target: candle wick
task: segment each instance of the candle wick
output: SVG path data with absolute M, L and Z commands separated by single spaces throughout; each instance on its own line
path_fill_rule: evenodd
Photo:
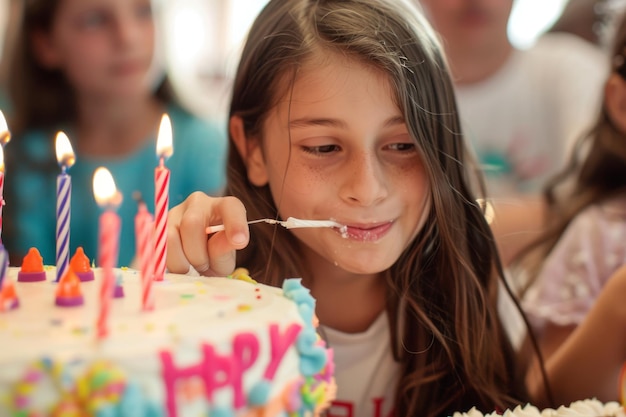
M 160 168 L 164 168 L 165 166 L 165 159 L 162 155 L 160 158 L 159 165 Z

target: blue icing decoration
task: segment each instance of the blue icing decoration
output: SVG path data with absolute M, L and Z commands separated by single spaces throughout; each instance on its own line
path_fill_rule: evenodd
M 318 346 L 318 347 L 308 354 L 301 356 L 299 368 L 301 373 L 306 376 L 313 376 L 321 371 L 324 367 L 326 363 L 327 357 L 326 353 L 324 349 Z
M 326 365 L 328 359 L 326 349 L 317 343 L 318 340 L 317 333 L 313 325 L 313 321 L 315 306 L 315 300 L 311 295 L 309 290 L 302 286 L 300 279 L 290 279 L 283 282 L 283 290 L 285 297 L 294 301 L 303 320 L 305 326 L 296 340 L 296 347 L 299 353 L 300 359 L 299 369 L 302 375 L 309 377 L 314 376 L 322 370 Z
M 301 282 L 301 278 L 289 278 L 291 279 L 286 279 L 283 281 L 283 285 L 282 287 L 284 292 L 288 292 L 292 290 L 302 288 Z
M 233 411 L 227 408 L 223 407 L 215 407 L 208 413 L 208 417 L 234 417 L 234 415 Z
M 41 359 L 42 364 L 45 370 L 49 371 L 52 369 L 53 363 L 52 359 L 48 357 L 45 357 Z
M 110 404 L 106 404 L 97 409 L 96 413 L 95 411 L 95 416 L 98 417 L 116 417 L 116 412 L 115 408 L 111 405 Z
M 317 334 L 314 329 L 308 327 L 304 328 L 298 336 L 296 342 L 296 347 L 301 354 L 305 354 L 310 351 L 312 347 L 314 347 L 316 342 L 318 339 Z
M 269 398 L 271 387 L 270 382 L 264 379 L 253 386 L 249 393 L 248 400 L 250 405 L 258 406 L 265 405 Z
M 297 304 L 304 304 L 309 305 L 312 307 L 314 306 L 315 302 L 314 298 L 310 295 L 310 291 L 303 287 L 301 289 L 288 292 L 288 296 Z
M 156 404 L 150 403 L 146 405 L 146 409 L 145 416 L 143 417 L 164 417 L 164 409 Z
M 299 312 L 305 323 L 311 323 L 313 320 L 314 313 L 314 309 L 310 305 L 306 304 L 300 304 L 298 307 Z
M 135 383 L 128 383 L 118 406 L 118 412 L 119 416 L 133 416 L 142 417 L 146 415 L 146 405 L 140 388 Z

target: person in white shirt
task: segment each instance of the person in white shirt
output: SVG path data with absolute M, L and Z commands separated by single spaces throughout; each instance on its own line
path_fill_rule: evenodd
M 602 50 L 574 35 L 561 33 L 545 34 L 530 48 L 522 50 L 513 47 L 507 34 L 507 27 L 514 0 L 419 0 L 427 16 L 441 37 L 452 74 L 463 128 L 482 165 L 487 178 L 488 190 L 496 209 L 493 225 L 504 262 L 508 263 L 526 243 L 538 236 L 543 226 L 543 206 L 538 196 L 547 180 L 559 170 L 566 159 L 572 144 L 590 128 L 595 119 L 600 100 L 603 82 L 608 72 L 607 59 Z

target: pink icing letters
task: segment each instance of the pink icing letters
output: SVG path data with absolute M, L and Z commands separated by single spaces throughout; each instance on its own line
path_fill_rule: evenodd
M 177 417 L 176 381 L 195 377 L 200 379 L 204 385 L 206 398 L 212 403 L 214 391 L 228 386 L 232 388 L 234 394 L 233 403 L 233 408 L 238 409 L 246 405 L 246 399 L 243 390 L 243 374 L 252 367 L 259 357 L 260 346 L 258 338 L 252 333 L 241 333 L 233 339 L 233 351 L 231 355 L 221 355 L 215 352 L 213 346 L 206 344 L 201 345 L 202 358 L 199 363 L 179 368 L 174 363 L 172 353 L 167 350 L 161 352 L 162 374 L 166 395 L 166 407 L 168 417 Z M 269 329 L 270 343 L 270 361 L 263 377 L 268 380 L 272 380 L 287 350 L 295 341 L 302 327 L 298 324 L 291 324 L 282 335 L 278 325 L 272 324 Z
M 162 374 L 166 392 L 166 407 L 169 417 L 177 417 L 177 411 L 175 381 L 196 377 L 200 378 L 204 383 L 207 400 L 211 401 L 216 390 L 227 386 L 231 386 L 235 395 L 234 404 L 235 408 L 242 407 L 245 403 L 242 384 L 243 380 L 242 374 L 254 363 L 258 356 L 259 344 L 255 335 L 250 333 L 242 333 L 236 337 L 233 343 L 234 353 L 230 356 L 223 356 L 216 353 L 212 346 L 205 344 L 201 345 L 202 355 L 202 360 L 197 364 L 182 368 L 176 368 L 171 354 L 168 350 L 160 353 L 162 365 Z
M 269 381 L 272 380 L 281 361 L 288 348 L 294 343 L 297 336 L 302 328 L 299 324 L 291 324 L 287 329 L 283 335 L 280 334 L 278 326 L 274 324 L 270 326 L 271 352 L 270 362 L 264 374 L 264 378 Z
M 243 391 L 243 373 L 253 365 L 258 357 L 259 351 L 259 343 L 255 335 L 250 333 L 245 333 L 237 336 L 234 341 L 233 346 L 235 363 L 238 369 L 231 374 L 231 381 L 234 391 L 234 405 L 237 409 L 242 407 L 246 404 Z

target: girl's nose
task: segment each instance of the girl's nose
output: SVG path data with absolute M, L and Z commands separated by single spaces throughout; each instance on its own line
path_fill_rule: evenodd
M 141 33 L 140 23 L 136 21 L 137 20 L 130 16 L 124 16 L 117 19 L 115 28 L 116 32 L 116 36 L 119 43 L 123 45 L 132 45 L 140 37 Z
M 340 192 L 341 197 L 351 204 L 355 204 L 363 206 L 371 206 L 376 204 L 385 199 L 388 195 L 388 189 L 383 167 L 375 154 L 364 153 L 354 157 L 346 166 L 342 174 L 344 177 Z

